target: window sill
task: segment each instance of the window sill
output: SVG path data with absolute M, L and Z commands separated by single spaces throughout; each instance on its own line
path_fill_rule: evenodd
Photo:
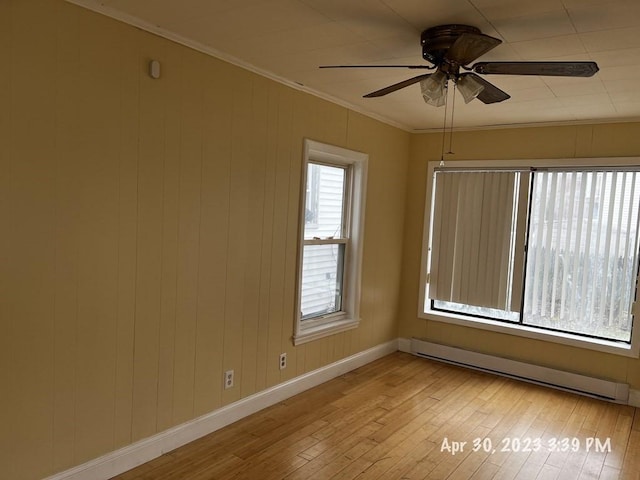
M 359 325 L 359 319 L 346 318 L 342 318 L 334 321 L 319 325 L 302 328 L 293 337 L 293 342 L 295 346 L 303 344 L 322 338 L 342 332 L 357 328 Z
M 539 340 L 622 356 L 634 358 L 638 358 L 640 352 L 638 346 L 634 344 L 633 339 L 631 345 L 619 342 L 587 338 L 560 332 L 544 331 L 535 328 L 519 325 L 511 325 L 507 323 L 485 319 L 470 319 L 461 315 L 431 311 L 419 314 L 422 319 L 435 321 L 511 335 Z

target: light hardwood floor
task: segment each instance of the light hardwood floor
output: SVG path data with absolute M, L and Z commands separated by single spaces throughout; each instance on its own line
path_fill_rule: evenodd
M 119 480 L 164 480 L 249 479 L 253 480 L 372 479 L 640 479 L 640 411 L 636 409 L 440 363 L 398 352 L 264 410 L 115 478 Z

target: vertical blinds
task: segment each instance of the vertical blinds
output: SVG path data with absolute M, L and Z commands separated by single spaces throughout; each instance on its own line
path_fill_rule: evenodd
M 521 288 L 513 288 L 513 270 L 515 249 L 517 200 L 519 189 L 519 173 L 512 171 L 452 171 L 442 170 L 435 173 L 434 203 L 431 243 L 431 259 L 429 299 L 519 312 L 521 300 Z
M 628 322 L 632 300 L 634 279 L 636 275 L 636 260 L 640 197 L 640 173 L 632 171 L 603 171 L 553 171 L 536 173 L 533 188 L 530 222 L 530 233 L 526 275 L 527 287 L 525 294 L 525 322 L 536 324 L 546 317 L 586 331 L 597 330 L 595 325 L 606 326 Z

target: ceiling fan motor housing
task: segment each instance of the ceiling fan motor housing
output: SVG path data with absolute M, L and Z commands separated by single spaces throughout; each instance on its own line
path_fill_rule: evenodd
M 421 35 L 422 55 L 424 59 L 438 66 L 443 62 L 446 53 L 460 35 L 466 33 L 481 34 L 480 29 L 471 26 L 455 24 L 432 27 L 423 31 Z

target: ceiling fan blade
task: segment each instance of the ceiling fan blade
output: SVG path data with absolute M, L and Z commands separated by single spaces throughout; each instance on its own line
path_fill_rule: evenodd
M 496 38 L 484 34 L 464 33 L 459 36 L 448 50 L 444 58 L 459 65 L 465 65 L 478 58 L 503 42 Z
M 508 94 L 497 87 L 483 78 L 479 76 L 474 73 L 463 73 L 460 77 L 467 76 L 472 77 L 475 81 L 479 83 L 484 87 L 482 91 L 478 94 L 477 99 L 486 104 L 496 103 L 501 102 L 510 98 Z
M 557 76 L 582 77 L 589 77 L 594 75 L 599 69 L 595 62 L 480 62 L 473 65 L 471 69 L 476 73 L 485 74 L 524 75 Z
M 401 89 L 411 85 L 419 82 L 423 79 L 428 78 L 432 74 L 423 74 L 403 81 L 386 87 L 376 91 L 370 93 L 363 96 L 365 98 L 380 97 Z
M 432 70 L 436 68 L 435 66 L 421 65 L 324 65 L 318 67 L 323 69 L 328 68 L 395 68 L 418 69 L 423 69 Z

